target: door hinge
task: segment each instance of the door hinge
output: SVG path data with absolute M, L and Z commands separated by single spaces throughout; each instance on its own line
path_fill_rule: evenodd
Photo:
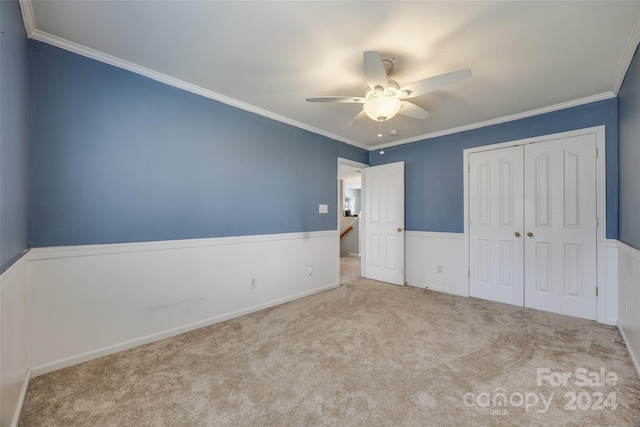
M 598 297 L 598 288 L 596 285 L 595 292 L 596 297 Z
M 468 270 L 468 278 L 470 278 L 470 270 Z
M 600 218 L 596 217 L 595 221 L 596 229 L 599 225 L 599 219 Z
M 598 152 L 598 148 L 596 148 L 595 151 L 595 158 L 598 158 L 599 153 Z

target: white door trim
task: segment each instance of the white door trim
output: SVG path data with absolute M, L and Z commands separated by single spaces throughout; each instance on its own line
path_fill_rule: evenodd
M 606 278 L 606 186 L 605 125 L 540 136 L 471 148 L 463 150 L 463 165 L 464 223 L 464 244 L 467 249 L 466 263 L 468 271 L 470 265 L 469 254 L 469 185 L 468 181 L 469 155 L 473 153 L 513 146 L 517 146 L 563 138 L 590 134 L 594 134 L 596 138 L 596 146 L 598 151 L 597 164 L 597 180 L 596 184 L 597 192 L 597 215 L 598 219 L 596 251 L 597 263 L 597 284 L 599 292 L 597 303 L 597 321 L 601 323 L 607 323 L 607 302 L 608 286 L 617 286 L 617 284 L 608 284 Z M 469 296 L 469 279 L 467 285 L 467 296 Z
M 337 160 L 337 205 L 336 218 L 337 222 L 336 229 L 336 241 L 338 257 L 337 262 L 337 271 L 338 276 L 336 280 L 336 283 L 340 284 L 340 221 L 342 208 L 341 204 L 343 200 L 340 200 L 340 165 L 363 169 L 368 168 L 369 165 L 344 158 L 338 157 Z M 359 248 L 361 248 L 360 252 L 363 253 L 363 233 L 360 231 L 359 242 Z M 361 190 L 361 206 L 364 206 L 364 191 Z M 361 277 L 364 273 L 364 266 L 361 262 Z M 362 184 L 362 177 L 361 182 Z

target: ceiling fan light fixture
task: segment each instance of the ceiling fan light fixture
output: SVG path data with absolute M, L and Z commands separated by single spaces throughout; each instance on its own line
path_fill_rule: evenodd
M 384 121 L 390 119 L 398 113 L 402 105 L 400 99 L 389 97 L 381 97 L 368 100 L 364 105 L 363 108 L 368 117 L 375 121 Z
M 388 78 L 389 73 L 393 70 L 393 61 L 386 59 L 382 59 L 378 51 L 365 51 L 363 55 L 364 69 L 367 85 L 364 97 L 334 96 L 307 97 L 305 101 L 312 102 L 355 103 L 363 104 L 363 109 L 350 121 L 349 126 L 353 126 L 367 117 L 380 123 L 390 119 L 397 114 L 411 118 L 423 120 L 429 117 L 429 113 L 421 107 L 404 98 L 414 98 L 438 90 L 471 77 L 471 69 L 465 69 L 425 78 L 408 84 L 401 87 L 397 82 Z M 381 130 L 378 136 L 382 137 Z

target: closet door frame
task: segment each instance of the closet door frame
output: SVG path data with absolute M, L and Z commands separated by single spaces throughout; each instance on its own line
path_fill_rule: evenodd
M 597 287 L 598 295 L 596 306 L 596 322 L 614 324 L 617 313 L 607 313 L 607 309 L 612 312 L 617 303 L 617 283 L 607 283 L 606 267 L 607 263 L 606 254 L 607 250 L 606 229 L 606 167 L 605 144 L 605 125 L 523 139 L 476 147 L 463 150 L 464 234 L 464 246 L 467 252 L 466 261 L 466 267 L 469 272 L 470 261 L 469 256 L 470 252 L 469 227 L 470 220 L 469 203 L 469 154 L 490 150 L 494 150 L 507 147 L 517 146 L 569 137 L 591 134 L 595 135 L 597 152 L 596 165 L 597 180 L 596 184 L 597 200 L 596 214 L 598 219 L 598 226 L 596 230 Z M 467 283 L 467 296 L 469 296 L 470 279 Z

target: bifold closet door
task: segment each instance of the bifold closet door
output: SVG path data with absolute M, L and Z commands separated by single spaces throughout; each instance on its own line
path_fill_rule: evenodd
M 596 320 L 596 230 L 597 224 L 596 211 L 596 145 L 595 134 L 573 137 L 526 145 L 524 149 L 525 195 L 525 306 L 557 313 Z
M 519 146 L 496 150 L 474 153 L 469 156 L 469 180 L 470 296 L 521 306 L 524 304 L 523 241 L 523 148 Z
M 469 155 L 469 246 L 470 296 L 589 319 L 596 319 L 597 227 L 596 138 L 591 134 L 475 153 Z

